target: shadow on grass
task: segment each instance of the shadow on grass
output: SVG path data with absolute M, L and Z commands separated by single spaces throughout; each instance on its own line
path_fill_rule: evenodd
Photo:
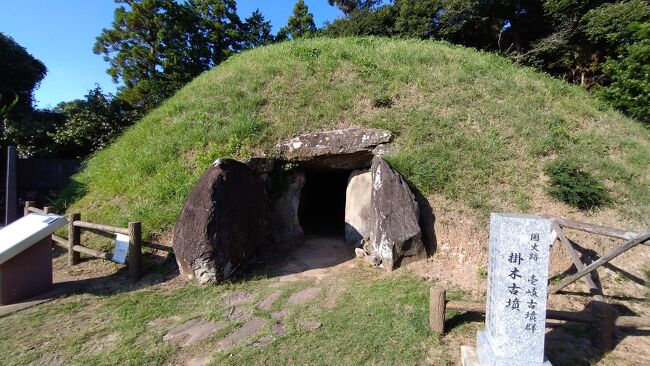
M 179 275 L 173 254 L 164 259 L 148 253 L 143 253 L 143 277 L 137 281 L 132 281 L 129 277 L 127 266 L 123 266 L 109 275 L 94 277 L 82 277 L 54 282 L 50 291 L 34 297 L 10 305 L 0 306 L 0 318 L 18 311 L 53 300 L 79 294 L 91 294 L 99 296 L 107 296 L 134 291 L 169 281 Z M 66 250 L 58 246 L 54 246 L 53 251 L 54 258 L 67 254 Z M 82 258 L 80 265 L 89 264 L 103 260 L 95 258 Z

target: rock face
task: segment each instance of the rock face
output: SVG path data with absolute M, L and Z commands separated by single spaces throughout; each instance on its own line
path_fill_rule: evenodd
M 301 135 L 276 145 L 275 149 L 283 160 L 301 162 L 304 167 L 338 169 L 355 169 L 367 167 L 373 156 L 373 149 L 381 144 L 388 143 L 392 137 L 389 131 L 384 130 L 354 127 L 352 128 L 306 134 Z
M 272 204 L 271 226 L 273 234 L 273 238 L 276 243 L 298 244 L 304 242 L 304 232 L 300 224 L 298 215 L 300 200 L 302 189 L 305 183 L 305 173 L 297 171 L 286 177 L 287 185 L 281 196 L 275 200 Z
M 348 244 L 358 246 L 362 240 L 369 237 L 370 208 L 372 185 L 372 175 L 370 171 L 355 170 L 351 173 L 346 190 L 345 215 L 345 239 Z
M 201 177 L 188 196 L 174 230 L 173 247 L 181 274 L 191 279 L 196 278 L 201 284 L 218 282 L 230 277 L 235 270 L 261 246 L 265 243 L 267 230 L 267 199 L 263 182 L 244 164 L 231 159 L 218 159 Z
M 386 270 L 390 271 L 395 267 L 416 260 L 426 258 L 426 251 L 421 238 L 421 232 L 419 224 L 419 208 L 414 196 L 407 184 L 398 173 L 393 170 L 381 157 L 375 156 L 372 161 L 372 187 L 370 211 L 370 242 L 372 250 L 371 256 L 376 256 L 381 259 L 382 265 Z

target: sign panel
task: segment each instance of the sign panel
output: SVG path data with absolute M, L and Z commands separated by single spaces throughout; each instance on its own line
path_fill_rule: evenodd
M 114 261 L 124 265 L 128 253 L 129 243 L 129 237 L 125 235 L 121 234 L 116 234 L 115 246 L 112 258 Z

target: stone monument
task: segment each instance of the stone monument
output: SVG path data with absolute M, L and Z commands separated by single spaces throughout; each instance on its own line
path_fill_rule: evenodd
M 544 357 L 544 348 L 548 268 L 550 248 L 554 240 L 550 220 L 538 216 L 530 215 L 492 213 L 490 223 L 488 282 L 487 296 L 486 329 L 477 332 L 477 343 L 476 352 L 481 365 L 501 365 L 518 366 L 551 365 Z

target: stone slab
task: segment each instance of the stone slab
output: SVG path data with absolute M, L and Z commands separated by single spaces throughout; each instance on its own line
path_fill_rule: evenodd
M 224 315 L 228 320 L 240 322 L 246 320 L 252 315 L 252 311 L 251 309 L 239 306 L 235 306 L 230 308 L 226 311 Z
M 236 331 L 225 338 L 218 342 L 217 347 L 219 351 L 225 351 L 237 345 L 247 338 L 254 335 L 260 331 L 267 321 L 262 318 L 257 317 L 252 319 L 246 323 L 240 328 Z
M 287 301 L 288 304 L 295 305 L 302 304 L 306 302 L 314 299 L 319 294 L 321 289 L 316 287 L 312 287 L 300 291 L 292 295 Z
M 281 323 L 275 323 L 271 328 L 272 332 L 279 335 L 285 335 L 289 332 L 288 331 L 285 325 Z
M 538 216 L 528 215 L 492 213 L 490 224 L 488 279 L 486 322 L 486 330 L 477 332 L 477 355 L 482 365 L 509 365 L 513 366 L 544 365 L 545 316 L 546 312 L 546 286 L 548 279 L 548 266 L 550 249 L 553 239 L 550 220 Z
M 283 320 L 288 315 L 288 311 L 287 309 L 283 309 L 283 310 L 275 312 L 274 311 L 271 315 L 272 319 L 279 321 Z
M 280 296 L 281 295 L 281 291 L 275 291 L 269 295 L 257 305 L 257 309 L 260 310 L 266 310 L 270 309 L 270 308 Z
M 371 201 L 372 181 L 372 175 L 370 171 L 366 170 L 356 170 L 350 173 L 346 189 L 345 212 L 345 239 L 347 244 L 355 246 L 360 246 L 363 240 L 369 238 L 370 205 Z
M 267 345 L 271 343 L 275 340 L 275 338 L 271 336 L 265 336 L 251 343 L 250 342 L 250 346 L 255 347 L 262 347 Z
M 176 343 L 181 347 L 185 347 L 197 343 L 202 340 L 207 338 L 215 332 L 225 327 L 228 324 L 224 322 L 212 322 L 202 318 L 195 318 L 171 330 L 163 337 L 163 341 L 172 341 Z

